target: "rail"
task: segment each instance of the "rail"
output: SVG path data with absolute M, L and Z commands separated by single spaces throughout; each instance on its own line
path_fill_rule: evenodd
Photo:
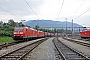
M 63 36 L 63 39 L 76 43 L 87 47 L 90 47 L 90 44 L 88 43 L 83 42 L 70 39 L 64 38 Z
M 78 59 L 83 60 L 90 60 L 89 58 L 83 55 L 77 51 L 71 48 L 64 44 L 59 40 L 57 39 L 59 38 L 54 38 L 56 39 L 53 39 L 52 43 L 53 41 L 54 45 L 61 56 L 63 60 L 74 60 Z
M 8 48 L 6 47 L 14 45 L 21 42 L 9 42 L 11 43 L 6 43 L 0 44 L 0 50 L 4 48 Z
M 1 56 L 0 57 L 1 60 L 6 60 L 4 59 L 11 60 L 21 60 L 30 52 L 34 49 L 40 44 L 46 40 L 47 39 L 42 39 L 44 40 L 41 40 L 31 43 L 27 45 L 14 50 L 5 54 Z

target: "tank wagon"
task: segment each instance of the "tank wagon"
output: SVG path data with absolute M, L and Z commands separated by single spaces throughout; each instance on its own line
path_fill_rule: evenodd
M 86 39 L 86 38 L 90 38 L 90 30 L 85 30 L 80 32 L 80 37 Z

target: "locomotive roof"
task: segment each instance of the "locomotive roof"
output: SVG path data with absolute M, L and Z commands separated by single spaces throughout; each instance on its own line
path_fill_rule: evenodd
M 24 26 L 15 26 L 15 28 L 18 27 L 22 27 L 33 30 L 38 31 L 35 29 Z M 44 32 L 39 30 L 38 30 L 40 32 Z
M 81 31 L 81 32 L 90 31 L 90 29 L 88 30 Z

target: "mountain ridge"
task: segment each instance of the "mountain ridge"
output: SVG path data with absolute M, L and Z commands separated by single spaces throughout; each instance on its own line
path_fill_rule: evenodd
M 66 27 L 66 21 L 63 22 L 59 21 L 47 20 L 28 20 L 30 21 L 23 22 L 23 24 L 31 27 L 34 28 L 36 24 L 37 26 L 37 23 L 40 28 L 49 27 Z M 84 27 L 76 23 L 73 23 L 73 26 L 76 27 Z M 67 27 L 72 27 L 72 22 L 67 22 Z

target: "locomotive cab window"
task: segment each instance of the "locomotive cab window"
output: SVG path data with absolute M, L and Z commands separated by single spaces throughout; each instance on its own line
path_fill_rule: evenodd
M 24 28 L 22 27 L 17 27 L 13 30 L 24 30 Z
M 26 31 L 28 30 L 27 28 Z

